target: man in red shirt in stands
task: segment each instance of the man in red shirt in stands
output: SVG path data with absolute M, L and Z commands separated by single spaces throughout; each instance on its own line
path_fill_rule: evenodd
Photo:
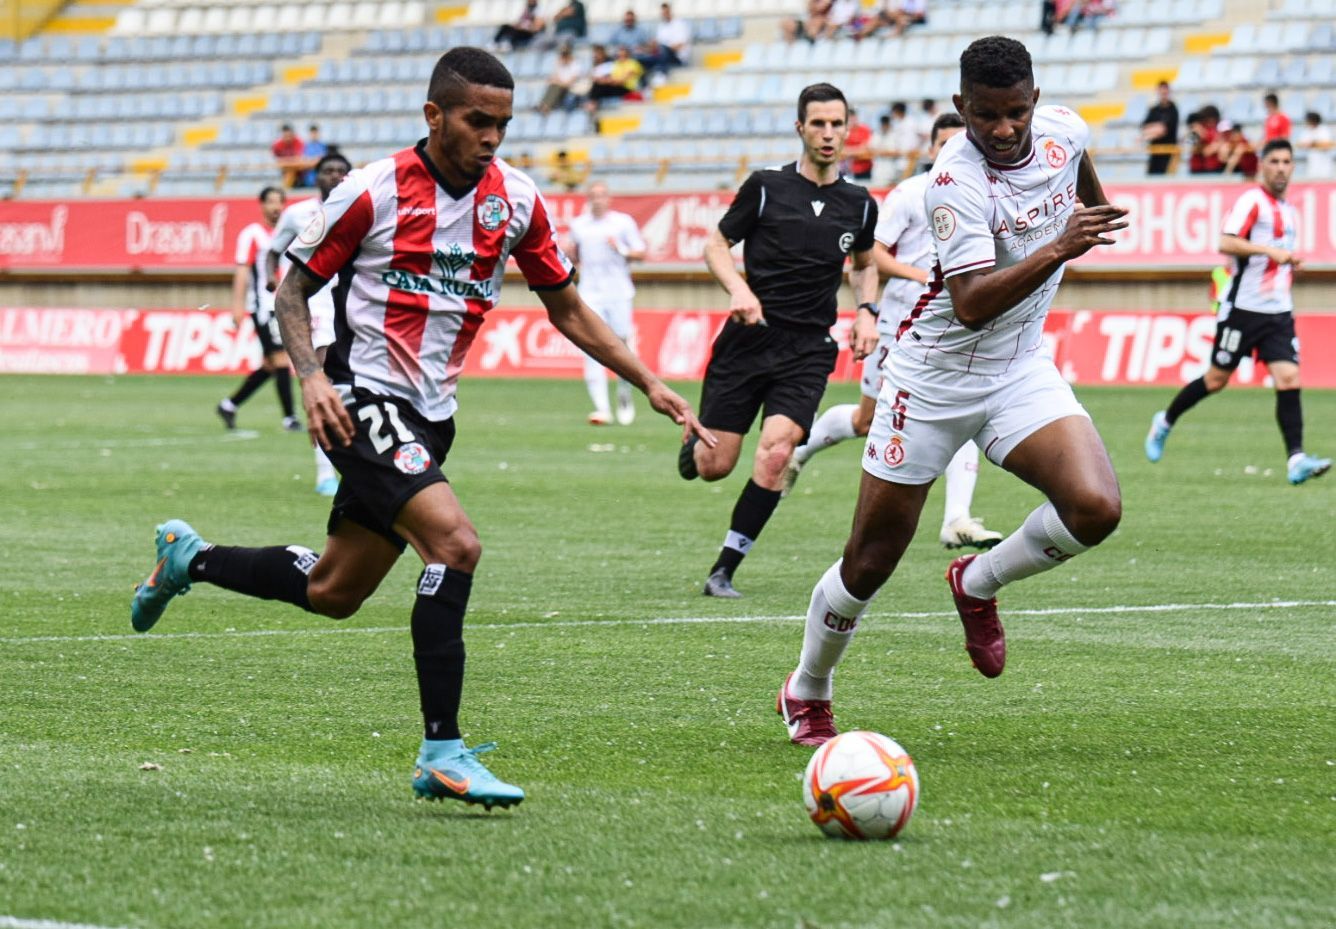
M 871 182 L 873 165 L 871 142 L 872 132 L 871 126 L 862 122 L 857 116 L 855 108 L 848 108 L 849 125 L 848 134 L 845 142 L 847 171 L 851 178 L 858 181 Z
M 302 141 L 296 134 L 291 124 L 282 124 L 281 129 L 281 136 L 271 145 L 271 152 L 276 159 L 301 157 L 304 151 L 304 145 Z
M 1264 124 L 1264 143 L 1277 139 L 1289 139 L 1292 131 L 1291 120 L 1279 107 L 1278 96 L 1274 93 L 1267 93 L 1264 98 L 1264 106 L 1267 113 Z

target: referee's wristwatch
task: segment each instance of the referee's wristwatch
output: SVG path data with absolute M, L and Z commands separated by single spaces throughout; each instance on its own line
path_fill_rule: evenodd
M 858 305 L 858 309 L 865 309 L 875 318 L 879 316 L 879 307 L 877 304 L 869 302 L 865 302 Z

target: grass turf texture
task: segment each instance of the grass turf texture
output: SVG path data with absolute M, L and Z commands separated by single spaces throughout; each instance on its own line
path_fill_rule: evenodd
M 6 378 L 0 413 L 0 603 L 0 915 L 136 927 L 299 927 L 420 925 L 535 927 L 1108 927 L 1331 926 L 1336 919 L 1331 863 L 1336 852 L 1336 665 L 1331 604 L 1223 610 L 1202 604 L 1331 601 L 1336 587 L 1336 476 L 1289 487 L 1269 391 L 1236 391 L 1206 402 L 1179 425 L 1159 466 L 1145 463 L 1140 441 L 1166 390 L 1082 390 L 1124 482 L 1124 525 L 1096 552 L 1002 592 L 1011 656 L 1005 675 L 987 682 L 969 666 L 942 574 L 949 557 L 936 542 L 941 492 L 934 490 L 916 543 L 866 621 L 839 674 L 839 725 L 887 732 L 914 754 L 924 785 L 921 806 L 898 843 L 828 841 L 805 818 L 798 779 L 810 753 L 786 743 L 772 700 L 795 661 L 811 585 L 838 554 L 852 513 L 861 443 L 848 443 L 814 458 L 736 577 L 744 601 L 714 602 L 698 595 L 747 469 L 714 486 L 676 478 L 674 427 L 644 411 L 633 428 L 588 428 L 580 383 L 470 382 L 463 385 L 459 438 L 446 469 L 485 542 L 466 632 L 470 653 L 463 719 L 469 742 L 500 741 L 487 763 L 530 795 L 510 813 L 412 801 L 408 777 L 420 732 L 407 626 L 418 560 L 407 556 L 356 618 L 339 623 L 203 586 L 173 604 L 152 635 L 132 636 L 127 616 L 131 588 L 151 567 L 154 523 L 178 515 L 220 543 L 321 545 L 327 503 L 312 493 L 312 461 L 302 437 L 282 433 L 268 389 L 240 411 L 241 435 L 225 436 L 211 409 L 230 380 Z M 1007 532 L 1037 503 L 1037 494 L 985 463 L 974 509 Z M 1336 394 L 1306 392 L 1309 445 L 1318 453 L 1336 451 Z M 826 402 L 853 400 L 853 387 L 837 385 Z M 1108 607 L 1166 605 L 1165 611 L 1108 612 Z

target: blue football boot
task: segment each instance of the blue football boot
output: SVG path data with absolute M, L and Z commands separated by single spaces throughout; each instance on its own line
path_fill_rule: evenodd
M 413 791 L 419 797 L 431 800 L 453 799 L 472 804 L 481 804 L 489 811 L 493 806 L 508 807 L 519 804 L 526 796 L 521 788 L 501 781 L 478 760 L 477 756 L 495 749 L 497 743 L 489 742 L 470 749 L 465 747 L 462 739 L 433 743 L 433 751 L 428 754 L 428 743 L 424 740 L 413 777 Z
M 1165 442 L 1171 430 L 1171 426 L 1166 419 L 1165 413 L 1162 411 L 1155 414 L 1149 431 L 1145 439 L 1144 448 L 1147 459 L 1153 463 L 1160 461 L 1163 455 Z
M 1332 467 L 1332 458 L 1320 458 L 1306 454 L 1295 455 L 1287 467 L 1287 476 L 1290 483 L 1296 485 L 1326 473 Z
M 154 626 L 173 597 L 187 593 L 191 587 L 188 569 L 193 558 L 205 543 L 189 524 L 181 520 L 170 520 L 156 528 L 156 544 L 157 562 L 152 572 L 144 582 L 137 586 L 131 607 L 132 627 L 139 632 L 146 632 Z

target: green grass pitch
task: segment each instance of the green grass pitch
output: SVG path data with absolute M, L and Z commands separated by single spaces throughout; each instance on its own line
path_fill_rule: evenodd
M 439 926 L 844 929 L 922 927 L 1332 927 L 1336 909 L 1336 476 L 1289 487 L 1269 392 L 1238 390 L 1207 401 L 1178 427 L 1159 466 L 1142 458 L 1143 431 L 1168 390 L 1080 390 L 1107 442 L 1124 487 L 1125 522 L 1107 544 L 1061 568 L 1004 590 L 1001 601 L 1011 652 L 1006 674 L 990 682 L 970 668 L 942 574 L 949 559 L 936 540 L 942 498 L 934 491 L 916 542 L 867 618 L 838 677 L 838 723 L 891 734 L 916 758 L 923 802 L 897 843 L 828 841 L 805 818 L 798 778 L 809 752 L 788 744 L 773 708 L 775 689 L 796 660 L 810 587 L 839 553 L 852 513 L 861 443 L 830 449 L 812 462 L 737 575 L 743 601 L 711 602 L 698 593 L 748 468 L 719 484 L 684 483 L 675 475 L 676 428 L 644 410 L 632 428 L 588 428 L 580 382 L 464 382 L 457 445 L 445 468 L 484 540 L 469 618 L 464 725 L 469 742 L 499 741 L 487 763 L 529 792 L 524 805 L 506 812 L 412 800 L 408 778 L 420 733 L 407 623 L 418 564 L 410 552 L 358 616 L 339 623 L 201 586 L 172 606 L 154 634 L 133 636 L 127 618 L 132 585 L 151 568 L 154 523 L 180 515 L 213 541 L 321 546 L 328 505 L 312 492 L 312 460 L 303 437 L 281 433 L 271 390 L 242 408 L 239 435 L 226 436 L 211 409 L 230 379 L 6 377 L 0 409 L 0 925 L 42 920 L 137 929 Z M 992 527 L 1012 531 L 1038 495 L 985 463 L 974 506 Z M 1336 452 L 1336 393 L 1306 392 L 1310 449 Z M 853 400 L 853 385 L 836 385 L 826 402 Z

